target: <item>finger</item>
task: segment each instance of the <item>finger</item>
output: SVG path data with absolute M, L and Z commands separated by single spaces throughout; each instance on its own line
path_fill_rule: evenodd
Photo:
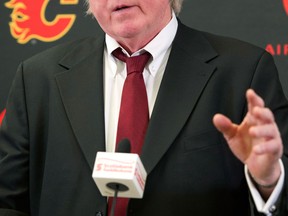
M 268 154 L 275 155 L 275 157 L 280 158 L 283 152 L 283 146 L 280 138 L 279 140 L 271 139 L 273 140 L 266 141 L 253 146 L 253 152 L 258 155 Z
M 245 121 L 247 125 L 251 126 L 253 125 L 257 125 L 259 121 L 253 114 L 254 113 L 248 112 L 247 113 L 243 121 Z
M 237 130 L 237 126 L 231 122 L 231 120 L 225 116 L 221 114 L 215 114 L 213 118 L 213 123 L 215 126 L 224 136 L 226 138 L 229 140 L 231 138 L 236 134 Z
M 264 108 L 260 107 L 256 107 L 252 110 L 252 114 L 257 121 L 263 123 L 273 123 L 275 120 L 274 115 L 270 109 L 265 107 Z
M 249 133 L 252 137 L 257 138 L 264 138 L 266 140 L 271 139 L 280 138 L 280 134 L 277 126 L 275 125 L 277 124 L 265 124 L 261 125 L 253 126 L 249 129 Z
M 246 93 L 246 95 L 248 106 L 248 112 L 252 112 L 252 109 L 257 106 L 262 107 L 264 107 L 265 104 L 262 98 L 256 94 L 254 90 L 250 89 L 248 89 Z

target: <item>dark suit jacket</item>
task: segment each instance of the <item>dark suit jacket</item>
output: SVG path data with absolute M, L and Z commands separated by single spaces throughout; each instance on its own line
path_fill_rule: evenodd
M 264 98 L 267 106 L 273 110 L 282 134 L 284 145 L 288 146 L 288 105 L 282 90 L 276 69 L 271 56 L 261 49 L 239 41 L 193 30 L 180 23 L 151 118 L 141 157 L 148 174 L 144 198 L 131 200 L 127 215 L 132 216 L 167 216 L 184 215 L 209 216 L 213 215 L 230 216 L 248 216 L 255 210 L 253 202 L 249 203 L 249 193 L 244 175 L 243 164 L 234 157 L 222 136 L 213 126 L 212 118 L 215 113 L 223 113 L 237 123 L 241 122 L 246 112 L 245 90 L 252 88 Z M 55 47 L 23 62 L 20 66 L 15 79 L 7 105 L 7 113 L 2 126 L 0 140 L 0 215 L 18 216 L 24 214 L 35 216 L 85 216 L 106 215 L 106 198 L 101 196 L 91 176 L 96 152 L 105 150 L 103 87 L 103 59 L 104 35 L 99 35 L 95 38 L 89 38 Z M 287 215 L 287 183 L 277 203 L 275 215 Z M 288 174 L 286 155 L 283 160 Z

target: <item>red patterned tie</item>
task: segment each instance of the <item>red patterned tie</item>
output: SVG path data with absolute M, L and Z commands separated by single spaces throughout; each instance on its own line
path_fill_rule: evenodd
M 144 140 L 145 135 L 149 120 L 149 113 L 147 96 L 146 89 L 142 73 L 146 64 L 151 56 L 150 53 L 146 52 L 138 56 L 129 57 L 124 54 L 120 47 L 111 53 L 117 58 L 122 61 L 126 63 L 127 71 L 127 76 L 125 80 L 122 92 L 121 104 L 118 122 L 117 136 L 116 141 L 116 148 L 117 150 L 117 145 L 122 139 L 126 138 L 130 140 L 131 146 L 131 153 L 135 153 L 140 154 Z M 128 198 L 117 198 L 117 201 L 115 209 L 115 216 L 126 216 L 127 212 L 126 213 L 129 200 Z M 112 198 L 110 198 L 108 208 L 110 211 L 112 200 Z

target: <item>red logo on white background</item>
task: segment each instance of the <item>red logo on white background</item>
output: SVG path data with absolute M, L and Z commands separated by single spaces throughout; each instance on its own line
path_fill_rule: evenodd
M 288 0 L 283 0 L 284 9 L 285 9 L 287 16 L 288 14 Z

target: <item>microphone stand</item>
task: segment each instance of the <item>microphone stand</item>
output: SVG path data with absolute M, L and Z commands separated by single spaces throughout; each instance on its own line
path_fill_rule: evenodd
M 111 209 L 111 213 L 110 216 L 114 216 L 115 208 L 117 200 L 118 193 L 119 189 L 119 185 L 117 183 L 116 188 L 114 195 Z
M 121 191 L 126 191 L 130 189 L 126 186 L 122 184 L 118 183 L 108 183 L 107 186 L 109 188 L 115 190 L 111 208 L 110 215 L 110 216 L 114 216 L 116 204 L 117 202 L 118 192 Z

